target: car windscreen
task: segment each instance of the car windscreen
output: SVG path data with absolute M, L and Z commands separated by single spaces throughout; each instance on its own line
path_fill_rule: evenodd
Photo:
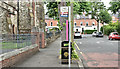
M 79 32 L 74 32 L 77 33 L 81 33 Z
M 99 32 L 99 34 L 102 34 L 102 32 Z
M 118 35 L 118 33 L 113 33 L 114 35 Z

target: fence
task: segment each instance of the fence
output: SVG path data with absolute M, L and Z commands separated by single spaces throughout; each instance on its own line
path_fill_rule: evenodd
M 2 46 L 2 48 L 1 46 L 2 52 L 0 52 L 0 54 L 1 54 L 12 51 L 16 49 L 19 49 L 24 47 L 29 46 L 36 43 L 36 35 L 26 34 L 12 35 L 4 35 L 6 34 L 2 35 L 2 41 L 0 42 Z

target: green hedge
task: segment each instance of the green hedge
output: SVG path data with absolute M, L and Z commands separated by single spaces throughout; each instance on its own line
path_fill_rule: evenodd
M 98 31 L 96 30 L 85 30 L 84 33 L 87 34 L 91 34 L 95 31 Z

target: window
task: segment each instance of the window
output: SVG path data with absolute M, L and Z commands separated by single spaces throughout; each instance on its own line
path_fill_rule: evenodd
M 75 25 L 76 27 L 76 23 L 74 23 Z
M 51 26 L 53 26 L 53 23 L 51 21 Z
M 57 21 L 57 27 L 59 25 Z
M 83 24 L 83 22 L 81 22 L 81 27 Z
M 95 26 L 95 23 L 93 21 L 92 25 Z
M 88 22 L 86 22 L 86 26 L 88 26 Z
M 45 23 L 45 26 L 47 26 L 47 23 Z

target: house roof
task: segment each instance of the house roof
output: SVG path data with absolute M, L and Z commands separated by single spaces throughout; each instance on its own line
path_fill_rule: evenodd
M 119 14 L 113 14 L 110 16 L 113 16 L 117 18 L 120 18 Z

